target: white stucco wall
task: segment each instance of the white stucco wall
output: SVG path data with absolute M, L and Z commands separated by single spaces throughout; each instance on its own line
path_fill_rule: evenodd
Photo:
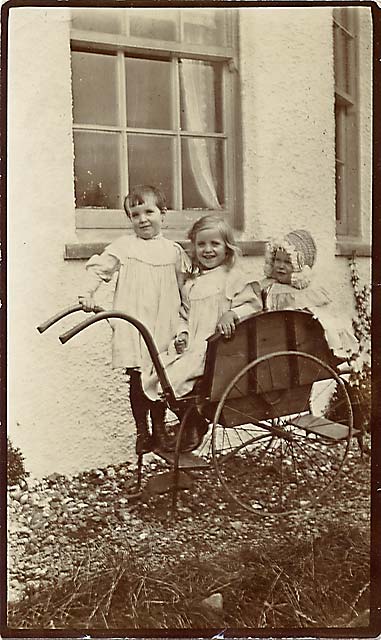
M 8 258 L 9 280 L 9 432 L 15 444 L 23 450 L 27 466 L 35 475 L 46 475 L 54 471 L 66 473 L 132 458 L 134 435 L 123 374 L 111 370 L 108 325 L 99 323 L 62 347 L 57 335 L 73 324 L 69 318 L 40 336 L 35 327 L 58 309 L 75 302 L 84 261 L 63 261 L 64 243 L 75 241 L 70 76 L 69 17 L 67 9 L 11 9 L 9 40 L 9 178 L 8 209 L 9 241 Z M 333 78 L 331 12 L 325 8 L 242 9 L 240 19 L 240 67 L 242 100 L 244 209 L 245 239 L 259 239 L 298 227 L 310 228 L 320 248 L 317 267 L 342 308 L 351 313 L 352 297 L 346 258 L 335 258 Z M 369 9 L 362 22 L 361 94 L 362 210 L 364 240 L 369 236 L 370 204 L 370 94 Z M 250 259 L 244 265 L 260 274 L 262 259 Z M 360 260 L 363 278 L 368 279 L 369 259 Z M 102 303 L 109 307 L 111 291 L 104 291 Z
M 242 99 L 245 238 L 262 239 L 298 228 L 306 228 L 310 230 L 318 245 L 318 259 L 314 269 L 316 277 L 326 284 L 334 298 L 333 313 L 343 313 L 343 308 L 351 317 L 354 312 L 347 257 L 336 256 L 335 203 L 335 147 L 332 13 L 330 7 L 298 8 L 242 8 L 240 24 L 240 70 Z M 362 240 L 370 243 L 371 229 L 371 121 L 370 112 L 372 81 L 371 50 L 371 13 L 368 7 L 358 9 L 360 47 L 358 76 L 360 108 L 360 213 Z M 370 281 L 370 259 L 358 258 L 359 272 L 364 283 Z M 255 271 L 261 271 L 262 259 L 250 260 Z
M 63 261 L 64 243 L 75 240 L 73 178 L 73 155 L 70 81 L 69 12 L 55 9 L 12 9 L 10 20 L 9 95 L 9 216 L 9 431 L 13 440 L 23 451 L 29 469 L 41 476 L 53 471 L 68 472 L 126 458 L 129 441 L 126 437 L 125 414 L 129 411 L 126 385 L 123 376 L 111 370 L 109 354 L 109 330 L 107 325 L 94 327 L 63 347 L 58 340 L 59 333 L 72 325 L 73 316 L 42 336 L 36 330 L 37 325 L 60 309 L 76 302 L 79 278 L 84 266 L 83 262 L 67 262 Z M 76 314 L 78 322 L 84 314 Z

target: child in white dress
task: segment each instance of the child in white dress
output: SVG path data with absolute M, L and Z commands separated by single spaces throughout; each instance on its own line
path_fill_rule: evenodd
M 125 198 L 124 207 L 133 227 L 134 235 L 124 235 L 110 244 L 101 255 L 93 255 L 86 265 L 87 275 L 79 296 L 79 301 L 85 311 L 92 311 L 95 305 L 94 294 L 102 282 L 109 282 L 117 271 L 117 279 L 113 303 L 113 308 L 131 315 L 143 323 L 151 333 L 159 351 L 166 349 L 176 331 L 181 300 L 180 293 L 185 274 L 190 271 L 191 263 L 180 245 L 163 237 L 161 233 L 162 224 L 166 210 L 164 194 L 157 188 L 147 185 L 137 185 Z M 137 430 L 136 451 L 138 455 L 151 451 L 156 446 L 160 446 L 165 435 L 162 429 L 165 411 L 164 402 L 149 402 L 143 392 L 141 384 L 141 371 L 148 366 L 150 359 L 146 346 L 138 331 L 131 324 L 121 320 L 112 320 L 112 364 L 114 368 L 125 368 L 130 377 L 130 402 Z M 148 412 L 151 416 L 152 436 L 149 431 Z
M 267 310 L 284 309 L 306 309 L 312 312 L 320 322 L 325 332 L 325 336 L 332 351 L 337 357 L 347 360 L 358 351 L 358 343 L 348 322 L 342 317 L 338 318 L 334 316 L 330 307 L 331 299 L 324 288 L 313 283 L 313 267 L 316 260 L 317 247 L 310 233 L 306 230 L 300 229 L 291 232 L 283 237 L 274 239 L 267 243 L 265 255 L 264 272 L 266 278 L 259 284 Z
M 234 333 L 236 324 L 241 319 L 261 309 L 261 304 L 251 285 L 253 278 L 243 272 L 237 264 L 238 248 L 235 244 L 231 228 L 224 220 L 214 216 L 209 215 L 201 218 L 193 226 L 188 235 L 191 242 L 192 258 L 192 275 L 186 282 L 182 290 L 182 305 L 178 325 L 172 342 L 166 352 L 161 354 L 161 358 L 171 384 L 177 397 L 182 397 L 191 391 L 204 370 L 207 345 L 207 339 L 217 331 L 228 338 Z M 154 400 L 161 396 L 161 388 L 157 377 L 152 368 L 143 372 L 143 388 L 148 397 Z M 200 443 L 196 441 L 188 443 L 188 449 L 194 448 Z

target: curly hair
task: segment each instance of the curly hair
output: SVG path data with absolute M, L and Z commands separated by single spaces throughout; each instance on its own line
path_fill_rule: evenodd
M 160 209 L 161 213 L 166 213 L 167 209 L 166 204 L 166 199 L 164 194 L 159 188 L 149 185 L 135 185 L 131 190 L 125 198 L 124 201 L 124 208 L 128 216 L 130 217 L 130 212 L 132 207 L 143 204 L 147 195 L 153 195 L 155 199 L 156 206 Z
M 205 215 L 196 221 L 188 233 L 188 238 L 191 242 L 191 255 L 192 259 L 193 273 L 197 273 L 199 271 L 200 267 L 196 257 L 195 249 L 197 234 L 202 231 L 208 229 L 216 229 L 220 234 L 226 246 L 226 256 L 225 263 L 230 269 L 235 263 L 237 258 L 240 254 L 240 250 L 235 241 L 233 232 L 230 226 L 224 219 L 214 215 Z

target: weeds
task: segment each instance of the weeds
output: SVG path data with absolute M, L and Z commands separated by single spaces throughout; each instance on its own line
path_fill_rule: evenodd
M 349 261 L 351 283 L 353 292 L 356 312 L 356 316 L 352 321 L 354 332 L 359 344 L 359 351 L 352 359 L 352 372 L 349 378 L 349 388 L 350 398 L 353 406 L 355 423 L 361 426 L 362 431 L 370 431 L 371 403 L 371 291 L 369 285 L 361 285 L 357 266 L 355 256 L 352 256 Z
M 301 542 L 290 540 L 266 550 L 245 543 L 231 552 L 216 552 L 206 559 L 194 557 L 174 565 L 147 570 L 142 558 L 133 558 L 129 552 L 121 552 L 110 556 L 105 549 L 92 550 L 91 562 L 81 564 L 68 580 L 44 591 L 29 595 L 21 604 L 11 606 L 8 625 L 12 628 L 99 628 L 103 629 L 176 628 L 247 627 L 251 628 L 338 627 L 354 626 L 369 606 L 368 547 L 360 530 L 354 526 L 345 528 L 332 525 L 326 533 Z M 222 593 L 224 603 L 223 611 L 214 611 L 204 606 L 202 600 L 214 593 Z

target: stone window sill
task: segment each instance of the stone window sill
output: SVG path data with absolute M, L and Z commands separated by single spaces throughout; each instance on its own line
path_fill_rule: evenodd
M 349 257 L 355 254 L 356 257 L 372 257 L 372 249 L 370 243 L 363 242 L 356 239 L 349 239 L 343 238 L 337 240 L 336 247 L 336 256 L 344 256 Z
M 100 254 L 109 243 L 110 242 L 79 242 L 77 243 L 69 243 L 65 245 L 64 256 L 65 260 L 82 260 L 90 258 L 93 254 Z M 241 251 L 243 256 L 262 256 L 264 253 L 266 242 L 264 241 L 238 241 L 237 243 Z M 190 248 L 190 241 L 178 239 L 177 242 L 188 252 Z

